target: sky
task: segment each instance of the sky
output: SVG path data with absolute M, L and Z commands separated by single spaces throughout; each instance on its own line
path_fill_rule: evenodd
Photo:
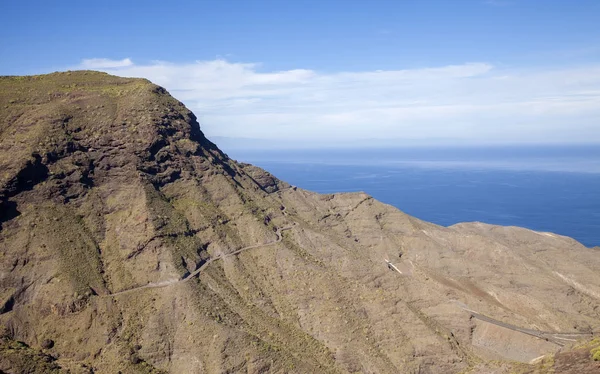
M 147 78 L 162 86 L 196 113 L 205 135 L 231 147 L 288 148 L 427 145 L 564 144 L 600 143 L 600 1 L 594 0 L 395 0 L 368 1 L 348 0 L 294 1 L 290 0 L 146 1 L 31 1 L 0 1 L 0 75 L 38 74 L 64 70 L 93 69 L 117 75 Z

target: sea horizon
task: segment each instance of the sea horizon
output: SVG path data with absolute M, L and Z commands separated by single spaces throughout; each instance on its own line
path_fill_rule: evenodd
M 438 147 L 399 148 L 391 149 L 234 150 L 227 153 L 233 158 L 264 168 L 278 178 L 296 186 L 319 193 L 334 193 L 362 191 L 415 217 L 444 226 L 473 221 L 506 226 L 519 226 L 542 232 L 550 232 L 571 237 L 590 247 L 600 246 L 600 167 L 600 147 L 586 145 L 582 146 Z

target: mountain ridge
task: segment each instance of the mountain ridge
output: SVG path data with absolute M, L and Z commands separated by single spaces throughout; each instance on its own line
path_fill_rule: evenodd
M 4 330 L 0 358 L 0 371 L 25 372 L 24 356 L 39 364 L 39 372 L 186 372 L 500 372 L 535 369 L 519 363 L 559 351 L 577 333 L 587 338 L 600 329 L 600 283 L 596 275 L 600 262 L 597 251 L 560 235 L 475 223 L 464 223 L 445 228 L 409 216 L 362 193 L 321 195 L 293 187 L 257 167 L 232 160 L 202 134 L 195 116 L 162 88 L 146 80 L 114 77 L 104 73 L 81 71 L 29 77 L 0 77 L 0 322 Z M 390 261 L 397 270 L 389 271 L 383 259 Z M 529 334 L 505 326 L 517 326 Z

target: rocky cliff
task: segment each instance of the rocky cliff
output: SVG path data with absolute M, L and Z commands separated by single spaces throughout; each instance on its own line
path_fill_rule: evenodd
M 566 237 L 518 228 L 466 223 L 446 228 L 415 219 L 362 193 L 321 195 L 292 187 L 259 168 L 231 160 L 203 135 L 194 115 L 163 89 L 145 80 L 120 78 L 101 73 L 85 71 L 0 79 L 0 372 L 145 373 L 349 373 L 439 373 L 553 370 L 553 352 L 569 352 L 577 342 L 589 341 L 600 328 L 600 253 Z M 592 371 L 600 368 L 585 354 L 577 363 Z

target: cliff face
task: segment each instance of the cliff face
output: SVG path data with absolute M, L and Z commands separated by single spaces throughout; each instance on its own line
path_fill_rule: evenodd
M 438 372 L 528 370 L 513 361 L 527 362 L 600 331 L 600 253 L 564 236 L 470 222 L 445 228 L 415 219 L 362 193 L 321 195 L 294 188 L 256 167 L 232 161 L 203 136 L 193 114 L 161 88 L 145 80 L 119 78 L 96 72 L 70 72 L 39 77 L 0 77 L 0 323 L 3 328 L 0 349 L 0 370 L 7 372 L 58 371 L 111 373 L 164 372 L 299 372 Z

